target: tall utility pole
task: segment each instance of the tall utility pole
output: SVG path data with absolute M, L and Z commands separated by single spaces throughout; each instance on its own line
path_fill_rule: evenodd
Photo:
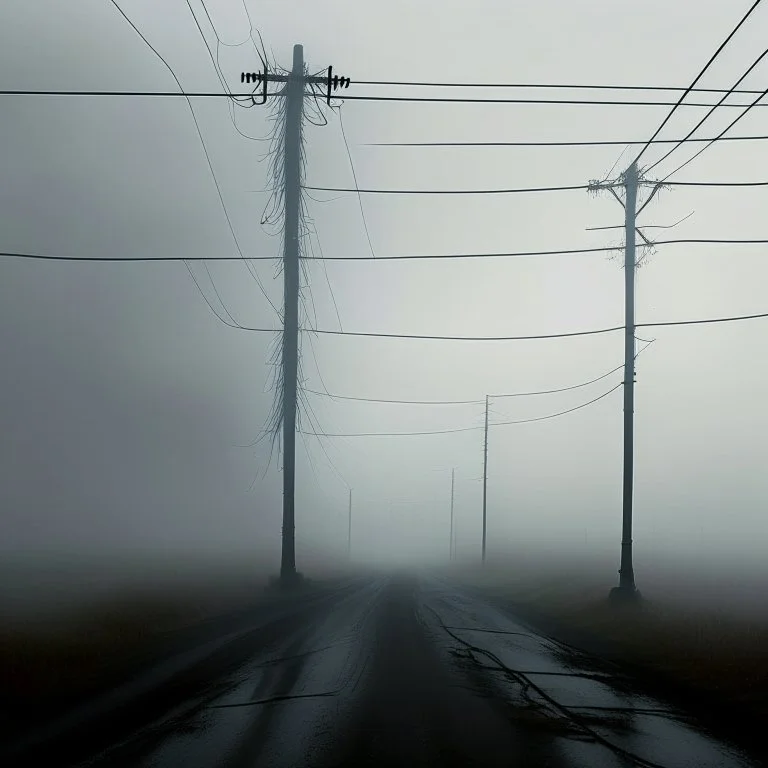
M 484 564 L 486 557 L 486 539 L 487 517 L 486 509 L 487 493 L 487 469 L 488 447 L 488 432 L 489 410 L 489 396 L 486 394 L 485 405 L 484 449 L 483 476 L 483 494 L 482 517 L 482 561 Z
M 283 519 L 280 582 L 285 585 L 293 584 L 297 578 L 295 555 L 295 447 L 297 396 L 298 344 L 298 314 L 300 281 L 301 176 L 302 162 L 301 149 L 304 91 L 305 83 L 324 84 L 329 105 L 332 91 L 349 87 L 350 80 L 333 74 L 330 66 L 325 77 L 305 76 L 303 46 L 296 44 L 293 49 L 293 65 L 290 74 L 250 73 L 242 73 L 241 82 L 259 82 L 263 88 L 261 104 L 265 104 L 269 96 L 268 85 L 271 81 L 285 83 L 285 111 L 283 173 L 285 214 L 283 266 L 284 278 L 284 324 L 282 346 L 283 503 Z
M 635 596 L 636 590 L 632 558 L 632 520 L 634 443 L 633 438 L 634 416 L 635 346 L 635 283 L 636 261 L 636 219 L 638 176 L 637 166 L 634 162 L 626 171 L 624 176 L 625 194 L 625 315 L 624 410 L 623 483 L 623 508 L 619 590 L 621 596 Z
M 597 181 L 589 183 L 589 190 L 594 192 L 607 188 L 625 208 L 625 248 L 624 275 L 625 279 L 624 394 L 623 478 L 622 495 L 622 530 L 619 586 L 611 590 L 611 599 L 634 599 L 640 596 L 635 584 L 632 556 L 633 474 L 634 444 L 633 434 L 634 420 L 635 342 L 635 276 L 637 264 L 636 257 L 636 233 L 640 235 L 647 244 L 651 244 L 636 227 L 638 186 L 646 181 L 640 179 L 636 160 L 626 170 L 618 181 Z M 616 186 L 624 186 L 626 198 L 622 201 L 615 191 Z M 653 191 L 640 210 L 644 208 L 663 184 L 656 183 Z
M 455 547 L 454 546 L 454 491 L 455 485 L 454 481 L 455 473 L 455 469 L 452 469 L 451 482 L 451 493 L 450 516 L 450 525 L 449 548 L 449 559 L 453 560 Z
M 304 78 L 303 46 L 295 45 L 293 49 L 293 67 L 286 84 L 286 105 L 284 144 L 285 221 L 284 238 L 284 327 L 282 343 L 283 387 L 283 522 L 281 568 L 281 580 L 285 585 L 296 579 L 295 548 L 295 440 L 297 393 L 299 284 L 301 171 L 301 127 L 303 114 Z
M 348 558 L 351 559 L 351 543 L 352 521 L 352 490 L 350 487 L 349 492 L 348 517 Z

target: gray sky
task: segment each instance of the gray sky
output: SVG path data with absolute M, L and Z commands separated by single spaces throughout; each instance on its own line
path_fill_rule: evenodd
M 254 440 L 270 409 L 270 335 L 228 329 L 212 315 L 183 265 L 22 262 L 4 258 L 0 283 L 3 427 L 0 431 L 0 546 L 7 552 L 160 549 L 247 549 L 278 556 L 282 483 L 274 462 L 264 477 L 267 450 L 237 448 Z M 303 43 L 310 71 L 327 67 L 355 79 L 687 85 L 746 9 L 749 3 L 679 2 L 496 2 L 246 2 L 270 52 L 288 67 L 293 43 Z M 0 250 L 63 255 L 236 256 L 236 252 L 185 100 L 3 96 L 0 127 Z M 759 559 L 767 534 L 768 476 L 762 471 L 768 416 L 762 406 L 768 375 L 761 348 L 768 320 L 741 323 L 639 330 L 638 336 L 657 339 L 639 359 L 636 395 L 636 562 L 639 573 L 652 552 L 710 562 L 716 556 Z M 434 104 L 348 101 L 341 109 L 358 179 L 362 187 L 433 188 L 512 187 L 580 184 L 609 172 L 622 147 L 431 149 L 365 147 L 375 141 L 643 140 L 651 136 L 667 107 Z M 555 333 L 623 323 L 623 272 L 601 253 L 533 258 L 401 263 L 327 263 L 344 330 L 423 334 L 500 335 Z M 335 439 L 298 441 L 298 557 L 311 549 L 344 552 L 347 484 L 355 489 L 355 550 L 360 557 L 442 557 L 447 550 L 450 468 L 455 466 L 458 551 L 479 553 L 483 430 L 442 436 Z M 621 391 L 592 406 L 552 421 L 491 429 L 489 456 L 489 545 L 491 554 L 511 548 L 605 547 L 618 558 L 621 503 Z M 377 398 L 482 400 L 485 394 L 565 387 L 597 377 L 623 362 L 621 333 L 575 339 L 484 343 L 320 337 L 311 341 L 324 383 L 335 394 Z M 463 197 L 364 196 L 363 205 L 377 255 L 585 248 L 621 244 L 621 231 L 585 232 L 586 227 L 622 223 L 622 210 L 612 197 L 575 193 Z M 171 76 L 108 1 L 4 3 L 0 9 L 0 88 L 176 90 Z M 637 321 L 652 322 L 768 311 L 761 246 L 662 246 L 638 274 Z M 278 255 L 281 241 L 260 227 L 267 181 L 264 144 L 237 135 L 224 100 L 193 102 L 237 237 L 247 255 Z M 675 230 L 647 230 L 660 238 L 762 238 L 765 189 L 681 188 L 661 194 L 643 213 L 642 224 L 668 224 L 696 212 Z M 185 1 L 122 0 L 122 8 L 171 64 L 186 90 L 216 90 L 220 84 Z M 482 405 L 427 407 L 356 403 L 309 395 L 320 426 L 327 433 L 423 430 L 482 426 Z M 761 142 L 720 142 L 680 173 L 679 180 L 767 180 Z M 326 257 L 370 253 L 355 195 L 309 206 Z M 243 324 L 277 328 L 276 316 L 242 263 L 209 266 L 228 309 Z M 307 126 L 308 185 L 352 186 L 352 176 L 337 116 L 325 127 Z M 493 419 L 524 419 L 564 410 L 598 396 L 622 380 L 619 372 L 592 386 L 564 394 L 494 401 Z M 728 88 L 762 49 L 768 10 L 760 8 L 718 60 L 704 84 Z M 223 42 L 241 42 L 249 32 L 240 0 L 207 0 L 208 8 Z M 321 265 L 312 264 L 311 286 L 319 328 L 339 327 Z M 233 88 L 242 69 L 259 69 L 253 47 L 221 48 L 221 64 Z M 268 112 L 237 110 L 240 130 L 265 137 Z M 683 136 L 704 112 L 680 109 L 664 136 Z M 274 304 L 282 295 L 272 262 L 256 262 Z M 733 133 L 764 134 L 765 110 L 756 108 Z M 566 91 L 475 91 L 470 95 L 570 97 Z M 306 387 L 324 388 L 305 338 Z M 724 108 L 697 135 L 713 135 L 737 113 Z M 699 147 L 684 147 L 655 171 L 667 173 Z M 768 68 L 760 65 L 742 87 L 764 87 Z M 217 300 L 202 264 L 193 268 L 211 303 Z M 215 42 L 199 0 L 191 0 L 211 44 Z M 373 86 L 351 86 L 350 94 L 373 93 Z M 643 160 L 662 156 L 652 147 Z

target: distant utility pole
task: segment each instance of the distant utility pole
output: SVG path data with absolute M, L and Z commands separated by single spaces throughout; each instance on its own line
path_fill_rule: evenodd
M 348 517 L 348 559 L 351 559 L 351 543 L 352 521 L 352 490 L 350 487 L 349 492 Z
M 637 265 L 636 254 L 636 233 L 650 244 L 636 226 L 638 185 L 643 182 L 639 175 L 635 161 L 624 173 L 620 182 L 592 182 L 589 186 L 591 192 L 608 188 L 625 208 L 625 276 L 624 397 L 623 485 L 622 531 L 619 586 L 610 592 L 613 598 L 635 598 L 639 595 L 635 583 L 632 552 L 633 474 L 634 446 L 633 433 L 634 425 L 635 343 L 635 274 Z M 613 189 L 617 186 L 623 186 L 625 190 L 625 201 L 621 200 Z M 662 185 L 656 184 L 653 190 L 643 209 Z
M 486 555 L 486 540 L 487 518 L 487 509 L 486 505 L 487 499 L 487 470 L 488 448 L 488 433 L 489 411 L 489 396 L 486 394 L 485 405 L 484 449 L 483 476 L 483 494 L 482 517 L 482 562 L 485 563 Z
M 300 249 L 302 164 L 301 141 L 305 87 L 308 83 L 325 85 L 328 105 L 333 91 L 349 87 L 350 80 L 334 75 L 330 66 L 325 77 L 310 77 L 305 74 L 303 46 L 294 45 L 292 71 L 287 75 L 267 72 L 242 73 L 241 81 L 262 84 L 262 100 L 256 103 L 265 104 L 269 96 L 268 85 L 271 81 L 285 83 L 285 109 L 283 169 L 285 210 L 283 268 L 284 276 L 284 325 L 282 343 L 282 368 L 283 380 L 282 403 L 283 448 L 283 523 L 280 579 L 283 584 L 291 584 L 296 580 L 295 543 L 295 450 L 298 354 L 298 315 L 300 280 Z
M 450 526 L 449 549 L 449 559 L 453 560 L 455 547 L 454 546 L 454 489 L 455 485 L 454 483 L 455 469 L 452 469 L 451 482 L 451 493 L 450 516 Z

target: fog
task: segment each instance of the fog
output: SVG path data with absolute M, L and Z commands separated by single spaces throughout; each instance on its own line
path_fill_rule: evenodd
M 15 569 L 46 565 L 44 583 L 62 582 L 66 567 L 99 574 L 76 587 L 138 579 L 147 558 L 164 562 L 167 575 L 181 562 L 250 564 L 265 577 L 279 568 L 283 464 L 259 438 L 272 404 L 270 353 L 276 335 L 231 329 L 215 318 L 182 264 L 49 262 L 2 259 L 0 285 L 0 404 L 0 556 Z M 297 440 L 297 563 L 300 570 L 329 567 L 346 559 L 348 489 L 353 488 L 352 557 L 359 564 L 437 565 L 448 557 L 451 468 L 455 468 L 456 552 L 462 563 L 480 559 L 484 396 L 568 387 L 596 378 L 623 363 L 623 336 L 611 335 L 488 343 L 302 335 L 304 387 L 338 395 L 373 399 L 476 400 L 475 404 L 428 406 L 357 402 L 308 393 L 302 429 L 330 434 L 475 429 L 435 436 L 301 437 Z M 245 0 L 271 56 L 289 68 L 293 43 L 302 43 L 311 73 L 328 66 L 353 80 L 349 95 L 374 92 L 362 80 L 687 85 L 738 18 L 743 4 L 650 0 L 642 5 L 548 0 L 522 7 L 500 2 L 301 3 Z M 664 590 L 658 573 L 687 573 L 692 593 L 728 583 L 726 602 L 764 577 L 760 566 L 768 533 L 766 455 L 768 366 L 761 351 L 768 320 L 637 330 L 653 343 L 637 358 L 634 559 L 639 589 Z M 237 253 L 187 105 L 182 98 L 5 96 L 0 123 L 0 251 L 66 256 L 236 257 Z M 591 253 L 508 259 L 327 262 L 308 265 L 303 326 L 338 330 L 335 301 L 344 331 L 479 336 L 563 333 L 623 324 L 622 262 Z M 383 141 L 645 140 L 669 107 L 396 103 L 348 100 L 341 111 L 358 181 L 362 188 L 456 189 L 584 184 L 630 161 L 620 146 L 541 148 L 408 148 L 364 146 Z M 622 407 L 621 391 L 558 419 L 490 428 L 488 451 L 488 550 L 490 561 L 512 562 L 522 552 L 558 569 L 570 556 L 604 571 L 608 587 L 617 579 L 621 519 Z M 613 197 L 577 191 L 526 195 L 432 196 L 362 195 L 362 204 L 376 255 L 548 250 L 621 245 L 621 230 L 589 231 L 585 228 L 622 224 L 623 211 Z M 110 2 L 41 0 L 0 7 L 0 89 L 172 91 L 177 85 Z M 766 312 L 764 246 L 661 245 L 637 273 L 637 322 L 650 323 Z M 259 224 L 269 194 L 265 142 L 247 140 L 235 131 L 225 99 L 194 99 L 193 104 L 234 229 L 246 256 L 279 256 L 280 233 Z M 653 238 L 764 238 L 765 188 L 677 187 L 655 197 L 639 224 L 669 225 L 691 214 L 674 230 L 646 230 Z M 188 92 L 222 89 L 187 4 L 124 0 L 122 9 L 168 61 Z M 325 256 L 370 256 L 357 195 L 316 192 L 306 201 Z M 675 178 L 690 181 L 758 181 L 768 178 L 768 165 L 759 142 L 717 142 Z M 240 324 L 278 329 L 279 319 L 242 263 L 209 264 L 216 290 Z M 307 185 L 350 187 L 354 182 L 337 114 L 325 126 L 306 125 Z M 491 400 L 491 423 L 546 416 L 586 403 L 622 381 L 620 371 L 588 387 L 551 395 Z M 729 87 L 762 48 L 763 8 L 707 74 L 706 87 Z M 246 40 L 249 23 L 240 0 L 218 0 L 207 7 L 224 43 Z M 237 89 L 241 70 L 261 68 L 252 46 L 219 50 L 228 85 Z M 440 96 L 573 98 L 573 92 L 477 89 Z M 239 130 L 259 138 L 269 132 L 268 110 L 258 107 L 236 111 Z M 255 267 L 274 305 L 283 300 L 274 262 L 256 261 Z M 704 113 L 680 108 L 664 134 L 681 138 Z M 732 131 L 737 135 L 760 135 L 765 112 L 757 107 Z M 697 135 L 716 135 L 735 114 L 724 108 Z M 653 173 L 666 174 L 701 147 L 683 147 Z M 203 263 L 191 266 L 210 302 L 220 307 Z M 763 64 L 741 86 L 762 89 L 767 70 Z M 202 5 L 191 2 L 215 51 Z M 378 88 L 382 95 L 403 95 L 403 88 Z

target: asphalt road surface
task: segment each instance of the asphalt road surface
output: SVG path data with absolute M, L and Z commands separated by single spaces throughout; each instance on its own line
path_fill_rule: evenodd
M 705 734 L 693 721 L 669 705 L 635 693 L 631 684 L 596 661 L 541 635 L 498 608 L 433 578 L 398 577 L 349 580 L 310 598 L 281 601 L 214 640 L 210 638 L 133 683 L 133 687 L 72 716 L 46 735 L 56 754 L 45 758 L 47 765 L 79 765 L 94 768 L 256 768 L 330 768 L 334 766 L 488 766 L 622 768 L 632 766 L 719 768 L 759 765 Z M 41 758 L 23 744 L 3 764 L 32 764 Z M 77 760 L 54 740 L 69 729 L 77 733 Z M 195 680 L 167 689 L 174 675 Z M 161 708 L 134 703 L 163 700 Z M 85 755 L 99 744 L 98 754 Z

